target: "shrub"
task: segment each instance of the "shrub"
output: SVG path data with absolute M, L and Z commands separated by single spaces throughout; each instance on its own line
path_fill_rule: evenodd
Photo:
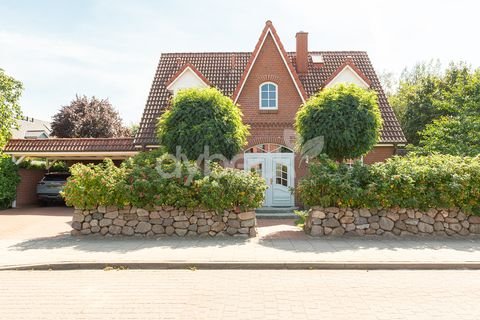
M 67 205 L 82 208 L 93 208 L 100 205 L 105 206 L 113 205 L 122 207 L 128 204 L 128 197 L 125 177 L 126 173 L 124 166 L 116 167 L 111 159 L 107 159 L 102 163 L 97 165 L 89 164 L 85 165 L 80 163 L 75 164 L 70 168 L 71 176 L 68 180 L 63 190 L 62 195 L 65 199 Z
M 92 208 L 99 205 L 112 205 L 120 207 L 127 205 L 131 205 L 142 208 L 150 208 L 155 206 L 192 207 L 201 207 L 221 212 L 226 209 L 239 208 L 243 210 L 261 206 L 266 186 L 264 180 L 254 173 L 246 172 L 240 170 L 223 168 L 216 164 L 212 164 L 210 175 L 203 175 L 196 164 L 188 161 L 184 162 L 175 159 L 161 150 L 156 150 L 138 155 L 128 160 L 119 168 L 115 167 L 109 159 L 98 165 L 89 165 L 77 164 L 71 167 L 72 176 L 68 181 L 63 193 L 68 205 L 72 205 L 80 208 Z
M 204 151 L 204 147 L 208 145 L 210 154 L 221 154 L 229 160 L 238 153 L 246 143 L 246 138 L 248 134 L 248 127 L 242 123 L 242 113 L 229 97 L 225 96 L 215 88 L 206 89 L 190 89 L 182 90 L 173 98 L 171 106 L 160 118 L 157 130 L 158 137 L 161 145 L 165 146 L 168 152 L 175 154 L 177 146 L 181 147 L 183 153 L 191 160 L 196 160 Z
M 20 181 L 20 177 L 18 173 L 18 166 L 12 162 L 11 157 L 4 155 L 0 154 L 0 209 L 9 208 L 16 197 L 16 187 Z
M 351 168 L 343 164 L 338 164 L 324 158 L 310 166 L 310 175 L 299 183 L 297 191 L 305 205 L 312 205 L 350 207 L 392 207 L 396 206 L 408 208 L 451 207 L 458 207 L 467 212 L 480 213 L 480 157 L 461 157 L 445 155 L 419 156 L 411 155 L 407 157 L 393 157 L 384 163 L 380 163 L 369 166 L 355 165 Z
M 196 184 L 199 189 L 199 194 L 202 205 L 208 208 L 216 210 L 221 210 L 233 208 L 239 208 L 243 210 L 260 207 L 263 203 L 266 186 L 265 181 L 255 173 L 247 172 L 235 169 L 227 168 L 223 168 L 216 164 L 212 164 L 212 168 L 211 174 L 196 182 Z
M 300 138 L 300 147 L 304 147 L 319 137 L 324 137 L 323 153 L 336 160 L 351 159 L 359 157 L 369 152 L 379 140 L 382 121 L 377 101 L 377 96 L 374 91 L 363 89 L 353 84 L 349 85 L 340 84 L 331 88 L 324 89 L 307 101 L 299 110 L 296 117 L 296 128 Z

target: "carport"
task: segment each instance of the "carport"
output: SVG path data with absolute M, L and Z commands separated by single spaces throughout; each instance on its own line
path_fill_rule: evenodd
M 24 159 L 31 158 L 38 158 L 45 159 L 48 167 L 57 160 L 65 161 L 69 165 L 78 162 L 88 163 L 91 162 L 95 163 L 107 158 L 111 159 L 118 163 L 138 153 L 139 149 L 134 147 L 133 138 L 54 138 L 50 139 L 11 139 L 4 149 L 4 153 L 10 155 L 16 164 L 20 164 Z M 19 171 L 21 181 L 17 188 L 17 196 L 14 205 L 18 207 L 32 205 L 37 203 L 36 190 L 36 186 L 45 174 L 45 170 L 31 169 L 25 169 L 21 168 Z

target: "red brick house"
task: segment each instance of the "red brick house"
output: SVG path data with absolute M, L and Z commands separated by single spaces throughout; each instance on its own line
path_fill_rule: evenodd
M 267 21 L 253 52 L 179 53 L 162 54 L 158 66 L 138 132 L 133 144 L 140 149 L 156 147 L 155 130 L 157 119 L 168 105 L 170 97 L 182 88 L 215 86 L 238 103 L 244 114 L 244 122 L 250 125 L 251 134 L 245 152 L 244 163 L 237 163 L 237 167 L 254 168 L 265 177 L 270 187 L 267 192 L 265 206 L 293 206 L 294 200 L 288 188 L 294 186 L 296 180 L 305 174 L 306 169 L 292 150 L 293 125 L 297 110 L 306 99 L 323 88 L 339 83 L 354 83 L 365 88 L 372 88 L 378 93 L 381 112 L 384 123 L 380 142 L 364 159 L 365 164 L 384 160 L 394 154 L 398 146 L 403 146 L 406 141 L 399 124 L 387 100 L 367 54 L 363 52 L 308 51 L 308 34 L 302 31 L 296 34 L 296 52 L 286 52 L 272 23 Z
M 406 144 L 406 139 L 382 89 L 368 56 L 365 52 L 351 51 L 308 51 L 308 34 L 302 31 L 296 34 L 296 52 L 286 52 L 272 22 L 267 21 L 253 52 L 179 53 L 166 53 L 161 56 L 142 118 L 137 136 L 128 146 L 125 139 L 121 144 L 108 141 L 104 156 L 128 156 L 137 151 L 158 147 L 155 132 L 157 119 L 168 106 L 172 96 L 180 89 L 195 87 L 202 88 L 212 86 L 216 87 L 237 102 L 244 113 L 244 122 L 250 125 L 250 136 L 243 155 L 244 160 L 236 163 L 238 168 L 254 169 L 264 176 L 271 187 L 267 190 L 265 206 L 292 206 L 295 201 L 289 190 L 306 171 L 305 164 L 300 164 L 300 157 L 293 152 L 294 132 L 294 120 L 298 109 L 308 98 L 323 88 L 339 83 L 353 83 L 365 88 L 374 89 L 378 94 L 383 124 L 381 139 L 377 146 L 363 159 L 366 164 L 381 161 L 395 154 L 398 147 Z M 69 156 L 74 156 L 76 146 L 80 144 L 79 151 L 87 157 L 91 156 L 100 157 L 103 153 L 98 147 L 94 140 L 77 142 L 74 138 L 63 141 L 57 139 L 42 145 L 37 142 L 27 143 L 13 139 L 6 148 L 6 152 L 18 157 L 29 152 L 38 156 L 43 152 L 48 152 L 48 157 L 61 157 L 62 153 L 67 152 Z M 80 153 L 75 159 L 82 159 Z M 69 146 L 65 151 L 62 146 Z

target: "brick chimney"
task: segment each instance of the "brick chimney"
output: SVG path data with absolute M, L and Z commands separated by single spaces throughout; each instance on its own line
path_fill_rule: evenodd
M 302 74 L 304 74 L 308 72 L 308 33 L 306 32 L 301 32 L 303 31 L 296 33 L 296 65 L 297 73 Z

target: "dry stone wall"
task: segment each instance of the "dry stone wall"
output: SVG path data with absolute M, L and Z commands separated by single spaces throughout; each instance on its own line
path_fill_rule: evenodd
M 417 209 L 392 208 L 386 209 L 357 209 L 330 207 L 331 208 L 314 207 L 309 210 L 307 219 L 305 223 L 305 232 L 312 236 L 340 236 L 345 234 L 364 235 L 394 235 L 401 236 L 424 235 L 438 235 L 445 236 L 458 235 L 465 236 L 471 234 L 480 234 L 480 216 L 474 216 L 466 214 L 457 208 L 439 209 L 432 208 L 425 211 Z
M 245 237 L 254 237 L 256 233 L 256 220 L 255 211 L 237 212 L 233 210 L 223 212 L 223 214 L 218 214 L 212 211 L 201 209 L 192 209 L 168 207 L 156 207 L 154 211 L 131 207 L 120 208 L 100 206 L 93 210 L 75 209 L 72 220 L 72 235 L 80 235 L 97 234 L 105 236 L 115 236 L 119 235 L 128 236 L 155 236 L 160 235 L 175 236 L 212 236 L 227 235 Z

